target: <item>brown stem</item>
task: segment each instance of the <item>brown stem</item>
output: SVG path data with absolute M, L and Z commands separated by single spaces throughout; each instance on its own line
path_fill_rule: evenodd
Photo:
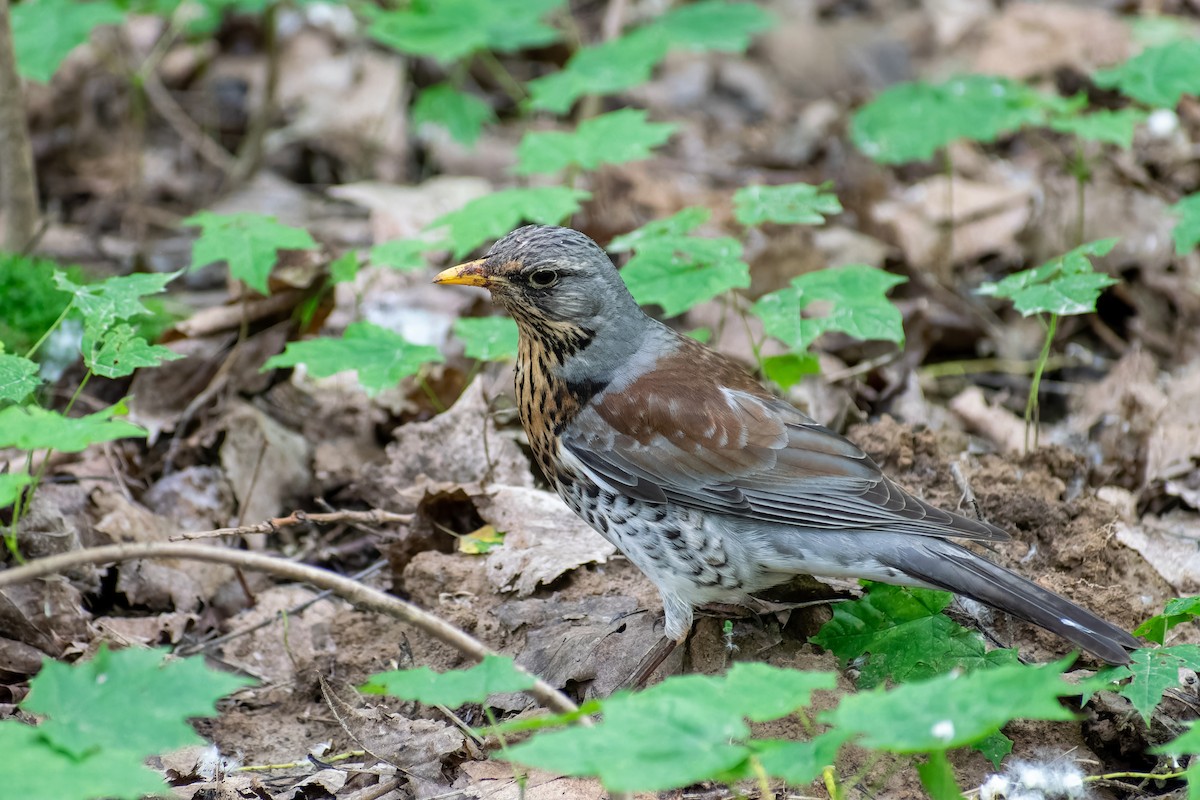
M 388 594 L 327 570 L 253 552 L 175 542 L 150 542 L 112 545 L 79 550 L 47 557 L 0 572 L 0 588 L 63 572 L 86 564 L 106 564 L 146 558 L 180 558 L 219 563 L 239 568 L 262 571 L 284 579 L 306 583 L 330 591 L 361 609 L 391 616 L 415 627 L 477 661 L 496 653 L 480 641 L 432 614 Z M 570 699 L 532 674 L 535 684 L 526 692 L 545 707 L 558 713 L 573 713 L 579 710 Z M 310 515 L 309 519 L 328 515 Z
M 14 43 L 11 24 L 9 0 L 0 0 L 0 98 L 5 98 L 0 104 L 0 207 L 4 211 L 5 225 L 2 242 L 3 249 L 18 253 L 23 252 L 34 237 L 38 224 L 38 190 L 30 140 L 26 120 L 24 98 L 20 76 L 17 71 Z

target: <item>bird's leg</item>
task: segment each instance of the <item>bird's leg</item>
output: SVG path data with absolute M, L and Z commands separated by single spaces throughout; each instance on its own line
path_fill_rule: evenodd
M 674 650 L 685 642 L 691 631 L 684 633 L 678 640 L 663 636 L 646 654 L 636 669 L 624 683 L 618 688 L 638 690 L 643 688 L 648 680 Z

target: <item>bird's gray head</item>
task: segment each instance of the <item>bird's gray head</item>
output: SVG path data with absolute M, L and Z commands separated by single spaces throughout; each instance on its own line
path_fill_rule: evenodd
M 435 278 L 435 283 L 473 285 L 488 288 L 494 298 L 517 322 L 523 335 L 545 338 L 562 335 L 578 336 L 599 345 L 613 357 L 627 348 L 615 345 L 636 335 L 649 320 L 634 301 L 608 256 L 592 239 L 577 231 L 560 227 L 530 225 L 515 230 L 495 243 L 483 258 L 444 271 Z

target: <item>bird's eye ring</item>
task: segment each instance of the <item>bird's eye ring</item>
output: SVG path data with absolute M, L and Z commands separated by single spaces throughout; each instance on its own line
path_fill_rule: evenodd
M 548 269 L 540 269 L 535 271 L 530 275 L 529 280 L 533 286 L 541 288 L 546 288 L 551 286 L 557 282 L 559 277 L 556 271 Z

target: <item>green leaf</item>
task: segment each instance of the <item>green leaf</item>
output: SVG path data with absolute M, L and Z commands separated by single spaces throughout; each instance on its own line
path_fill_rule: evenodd
M 83 417 L 72 418 L 35 406 L 11 406 L 0 410 L 0 447 L 13 447 L 26 450 L 47 448 L 63 452 L 80 452 L 91 444 L 125 438 L 144 438 L 148 432 L 138 426 L 113 417 L 129 413 L 125 402 L 121 401 L 111 407 Z
M 468 669 L 447 671 L 439 674 L 426 667 L 415 669 L 385 672 L 373 676 L 359 690 L 369 694 L 383 694 L 433 705 L 444 705 L 453 709 L 469 702 L 484 703 L 491 694 L 523 691 L 532 687 L 535 682 L 534 677 L 516 668 L 512 657 L 486 656 L 480 663 Z
M 990 142 L 1023 126 L 1041 124 L 1049 110 L 1063 107 L 1062 102 L 1040 94 L 1024 84 L 1004 78 L 980 75 L 969 75 L 938 84 L 918 82 L 900 84 L 885 91 L 855 113 L 851 122 L 851 139 L 862 152 L 877 162 L 893 164 L 927 160 L 948 143 L 961 138 L 982 142 Z
M 1053 130 L 1075 136 L 1083 140 L 1112 144 L 1127 150 L 1132 146 L 1135 128 L 1146 120 L 1148 114 L 1140 109 L 1127 108 L 1119 110 L 1098 110 L 1085 115 L 1056 117 L 1049 120 L 1048 125 Z
M 676 46 L 698 51 L 744 52 L 754 34 L 769 29 L 775 19 L 770 13 L 751 3 L 732 3 L 725 0 L 703 0 L 700 2 L 678 6 L 652 24 L 664 35 L 669 46 Z
M 425 254 L 437 250 L 449 248 L 449 243 L 437 237 L 425 235 L 406 239 L 393 240 L 374 245 L 369 252 L 369 259 L 372 264 L 406 271 L 426 268 L 427 264 Z
M 411 111 L 414 125 L 435 125 L 445 129 L 454 139 L 469 147 L 476 142 L 484 125 L 495 120 L 495 113 L 489 104 L 471 94 L 459 91 L 449 84 L 443 83 L 425 89 L 420 93 Z
M 684 236 L 711 218 L 711 210 L 706 207 L 699 206 L 685 208 L 670 217 L 652 221 L 630 233 L 615 237 L 606 249 L 614 253 L 626 252 L 635 249 L 643 243 L 652 239 L 675 238 Z
M 702 302 L 733 288 L 748 288 L 750 284 L 749 267 L 742 259 L 742 248 L 740 242 L 730 237 L 707 239 L 688 237 L 664 237 L 645 241 L 639 246 L 635 255 L 620 273 L 630 291 L 639 304 L 659 304 L 667 316 L 675 316 Z
M 902 317 L 899 311 L 886 297 L 887 291 L 907 279 L 867 265 L 850 265 L 811 272 L 794 278 L 790 287 L 762 296 L 750 310 L 764 322 L 764 331 L 802 353 L 822 334 L 829 331 L 840 331 L 861 340 L 882 340 L 902 343 L 904 338 Z M 823 316 L 803 318 L 800 312 L 816 301 L 822 301 L 828 308 Z
M 859 743 L 867 748 L 900 753 L 927 753 L 971 744 L 999 731 L 1001 726 L 1014 719 L 1057 720 L 1074 719 L 1072 713 L 1058 702 L 1058 697 L 1078 694 L 1078 689 L 1063 679 L 1061 674 L 1074 658 L 1067 658 L 1038 668 L 1015 663 L 967 673 L 954 672 L 924 681 L 903 684 L 889 691 L 879 687 L 844 697 L 836 709 L 821 714 L 821 721 L 860 736 Z
M 398 9 L 365 11 L 371 19 L 367 32 L 375 40 L 402 53 L 433 58 L 443 64 L 448 64 L 480 50 L 507 52 L 551 44 L 560 38 L 557 30 L 541 22 L 541 16 L 562 4 L 565 0 L 434 0 L 430 2 L 415 2 Z
M 926 761 L 917 765 L 917 769 L 922 785 L 933 800 L 963 800 L 963 795 L 957 784 L 953 768 L 948 761 L 944 750 L 935 750 L 927 754 Z
M 615 164 L 649 158 L 654 148 L 664 143 L 678 127 L 674 124 L 647 122 L 645 111 L 637 109 L 622 109 L 589 119 L 579 124 L 573 132 L 550 131 L 544 132 L 531 131 L 522 138 L 517 150 L 518 164 L 515 171 L 519 174 L 553 173 L 575 165 L 589 171 L 603 164 Z
M 1185 255 L 1200 245 L 1200 191 L 1183 198 L 1168 210 L 1178 216 L 1179 220 L 1173 229 L 1173 238 L 1175 243 L 1177 255 Z
M 284 352 L 268 359 L 261 370 L 266 370 L 303 364 L 311 375 L 320 378 L 351 370 L 357 371 L 359 384 L 372 396 L 382 390 L 396 385 L 402 378 L 414 374 L 425 364 L 443 362 L 443 357 L 435 347 L 412 344 L 396 333 L 368 322 L 356 322 L 347 327 L 342 338 L 321 338 L 289 343 Z
M 1150 106 L 1174 108 L 1184 94 L 1200 95 L 1200 39 L 1181 39 L 1161 46 L 1148 48 L 1135 57 L 1116 67 L 1096 72 L 1093 76 L 1094 82 L 1101 87 L 1118 89 L 1125 94 Z
M 38 365 L 31 360 L 23 357 L 4 353 L 0 353 L 0 401 L 21 402 L 40 385 L 41 381 L 38 375 Z
M 269 294 L 268 279 L 281 249 L 310 249 L 318 246 L 307 231 L 279 223 L 274 217 L 248 213 L 220 214 L 204 211 L 183 220 L 183 225 L 200 227 L 203 231 L 193 245 L 193 267 L 199 267 L 218 261 L 228 261 L 230 274 L 261 294 Z
M 1152 617 L 1141 624 L 1133 631 L 1134 635 L 1144 637 L 1158 644 L 1163 644 L 1167 632 L 1178 625 L 1200 616 L 1200 596 L 1173 598 L 1166 603 L 1163 613 Z
M 1195 755 L 1200 754 L 1200 726 L 1193 721 L 1181 735 L 1166 743 L 1150 748 L 1151 753 L 1176 756 Z
M 460 258 L 486 241 L 503 236 L 524 221 L 540 224 L 559 224 L 580 209 L 580 202 L 591 196 L 589 192 L 558 186 L 507 189 L 469 202 L 460 210 L 438 217 L 428 228 L 433 231 L 444 226 L 448 228 L 449 243 L 455 258 Z
M 493 316 L 474 318 L 461 318 L 456 320 L 453 327 L 455 335 L 465 343 L 465 356 L 482 361 L 492 361 L 515 360 L 518 348 L 518 330 L 516 324 L 511 318 Z
M 1017 651 L 1008 649 L 988 651 L 981 635 L 959 625 L 940 612 L 951 602 L 952 594 L 938 591 L 870 583 L 868 592 L 862 599 L 833 605 L 833 616 L 811 641 L 835 654 L 843 665 L 866 654 L 871 656 L 861 667 L 859 686 L 868 688 L 881 684 L 888 678 L 898 682 L 921 680 L 957 669 L 973 669 L 1017 662 Z
M 37 728 L 12 719 L 0 720 L 0 751 L 5 755 L 0 761 L 0 796 L 8 800 L 91 800 L 98 797 L 138 800 L 145 796 L 169 796 L 170 790 L 160 775 L 143 764 L 143 758 L 122 751 L 102 750 L 77 758 L 51 745 Z
M 331 262 L 329 266 L 331 282 L 335 284 L 354 281 L 361 266 L 358 251 L 349 250 L 341 256 Z
M 141 757 L 204 742 L 188 723 L 189 718 L 216 716 L 215 700 L 255 681 L 243 677 L 210 669 L 202 656 L 167 660 L 165 650 L 133 648 L 112 652 L 103 644 L 93 659 L 71 665 L 48 660 L 31 683 L 30 693 L 20 705 L 25 711 L 50 717 L 37 729 L 43 738 L 79 759 L 96 750 L 112 750 Z
M 541 734 L 506 751 L 506 759 L 564 774 L 599 777 L 607 789 L 622 791 L 661 791 L 744 770 L 745 761 L 754 753 L 745 742 L 750 731 L 743 718 L 763 721 L 787 715 L 810 704 L 812 690 L 834 688 L 837 677 L 831 673 L 808 673 L 782 670 L 765 665 L 737 663 L 724 678 L 695 675 L 671 678 L 642 692 L 614 696 L 602 702 L 604 721 L 591 728 L 576 728 Z
M 137 368 L 158 366 L 163 362 L 181 359 L 185 356 L 161 345 L 151 345 L 143 338 L 137 335 L 135 329 L 126 323 L 98 332 L 91 326 L 86 327 L 81 345 L 85 366 L 94 373 L 103 377 L 116 378 L 131 375 Z
M 824 223 L 827 215 L 840 213 L 843 209 L 836 195 L 827 191 L 831 184 L 827 183 L 818 186 L 802 183 L 795 183 L 781 186 L 750 186 L 739 189 L 734 195 L 735 217 L 741 225 L 751 226 L 766 223 L 819 225 Z
M 117 4 L 104 0 L 81 2 L 74 0 L 27 0 L 11 6 L 11 21 L 18 71 L 25 78 L 42 83 L 48 82 L 69 53 L 87 40 L 95 27 L 107 24 L 118 24 L 124 21 L 125 13 Z
M 1118 282 L 1115 278 L 1094 271 L 1089 258 L 1103 256 L 1110 252 L 1118 240 L 1111 238 L 1084 244 L 1038 267 L 1015 273 L 996 283 L 985 283 L 977 290 L 979 294 L 1011 299 L 1016 309 L 1024 316 L 1040 313 L 1071 315 L 1094 312 L 1099 295 L 1104 288 Z
M 23 487 L 30 484 L 31 478 L 27 472 L 21 471 L 0 474 L 0 510 L 14 504 L 19 496 Z
M 804 742 L 781 740 L 753 740 L 749 743 L 767 775 L 785 780 L 789 785 L 803 785 L 819 777 L 827 766 L 834 766 L 839 748 L 851 736 L 835 728 Z
M 1193 22 L 1183 17 L 1164 14 L 1140 15 L 1128 19 L 1136 43 L 1147 47 L 1167 44 L 1178 40 L 1195 38 L 1195 27 Z
M 980 752 L 995 768 L 999 770 L 1002 760 L 1012 752 L 1014 742 L 1002 732 L 997 732 L 973 744 L 972 748 Z
M 785 391 L 800 382 L 803 377 L 820 373 L 818 357 L 809 353 L 784 353 L 786 354 L 769 356 L 762 359 L 762 367 L 765 377 L 773 382 Z
M 53 278 L 60 289 L 73 295 L 73 303 L 83 316 L 86 325 L 99 329 L 111 327 L 115 322 L 153 313 L 140 299 L 145 296 L 162 292 L 167 284 L 181 273 L 137 273 L 126 276 L 115 276 L 102 281 L 82 285 L 74 283 L 64 272 L 56 271 Z
M 568 112 L 577 99 L 585 95 L 600 95 L 616 93 L 643 83 L 649 79 L 654 68 L 667 54 L 668 42 L 662 31 L 650 25 L 628 33 L 612 41 L 579 49 L 568 61 L 562 70 L 528 82 L 531 108 L 561 114 Z
M 1119 668 L 1117 673 L 1132 676 L 1132 680 L 1121 687 L 1118 693 L 1129 699 L 1148 725 L 1153 711 L 1161 700 L 1165 690 L 1179 685 L 1179 670 L 1184 667 L 1195 671 L 1200 670 L 1200 645 L 1178 645 L 1169 647 L 1137 649 L 1130 653 L 1132 664 Z

